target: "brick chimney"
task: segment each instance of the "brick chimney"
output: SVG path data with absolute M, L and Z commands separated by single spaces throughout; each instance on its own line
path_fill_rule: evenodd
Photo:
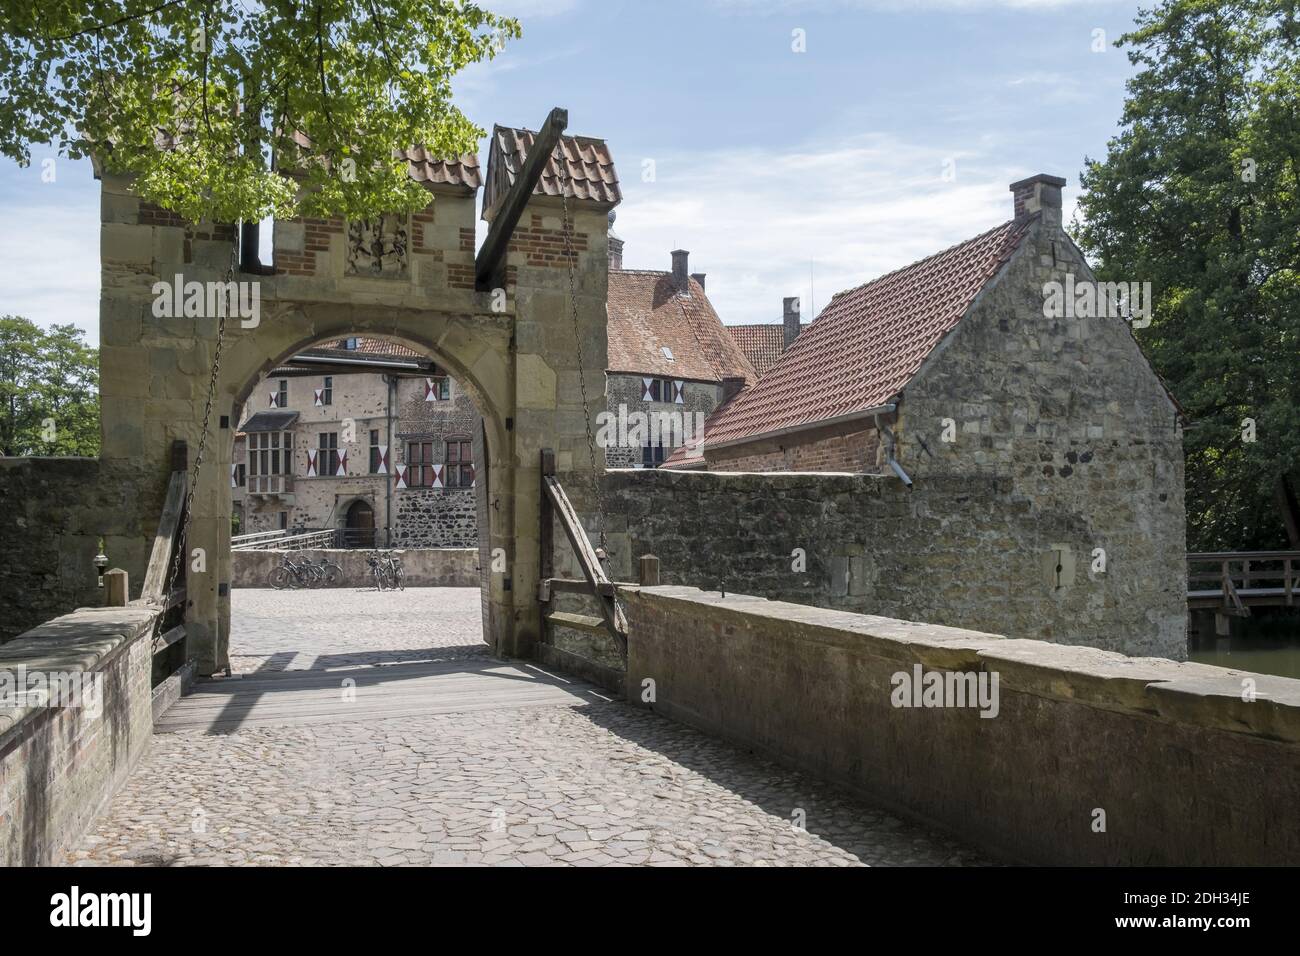
M 1014 216 L 1018 218 L 1041 210 L 1045 220 L 1059 227 L 1062 223 L 1062 187 L 1067 183 L 1064 178 L 1043 174 L 1039 174 L 1009 185 L 1014 197 Z
M 783 314 L 784 336 L 783 350 L 788 349 L 801 331 L 800 310 L 800 301 L 798 297 L 785 297 L 783 301 Z
M 706 273 L 692 273 L 691 277 L 700 287 L 703 292 L 705 287 Z
M 616 216 L 615 211 L 611 209 L 608 214 L 608 223 L 609 227 L 607 240 L 608 254 L 608 270 L 622 270 L 622 264 L 624 241 L 614 233 L 613 228 Z
M 672 250 L 672 276 L 674 288 L 680 293 L 689 295 L 688 250 Z

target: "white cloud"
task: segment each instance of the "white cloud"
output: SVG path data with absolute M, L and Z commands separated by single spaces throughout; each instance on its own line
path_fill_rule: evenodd
M 658 182 L 640 182 L 640 157 L 620 156 L 625 200 L 619 208 L 615 230 L 625 241 L 624 267 L 668 270 L 670 249 L 689 249 L 691 271 L 707 273 L 708 295 L 725 322 L 778 321 L 783 296 L 800 295 L 806 320 L 827 304 L 832 294 L 853 287 L 981 233 L 1012 217 L 1009 183 L 1037 171 L 983 164 L 978 156 L 907 143 L 882 135 L 858 137 L 829 147 L 782 152 L 755 148 L 656 157 Z M 956 180 L 943 180 L 943 162 L 951 156 L 956 162 Z
M 88 330 L 90 342 L 98 341 L 100 281 L 99 260 L 100 234 L 99 202 L 95 201 L 60 203 L 6 203 L 0 223 L 0 314 L 18 314 L 42 325 L 73 323 Z

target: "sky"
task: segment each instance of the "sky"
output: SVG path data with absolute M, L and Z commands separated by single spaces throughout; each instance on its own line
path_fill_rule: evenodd
M 953 245 L 1011 218 L 1010 182 L 1041 172 L 1064 176 L 1067 223 L 1072 215 L 1085 158 L 1101 158 L 1121 116 L 1125 80 L 1134 72 L 1125 52 L 1110 45 L 1132 26 L 1139 4 L 1132 0 L 480 0 L 481 6 L 520 18 L 524 34 L 493 61 L 467 68 L 455 81 L 456 104 L 485 131 L 495 123 L 536 129 L 555 105 L 569 109 L 569 133 L 605 138 L 613 154 L 624 198 L 613 229 L 625 241 L 624 268 L 669 270 L 671 249 L 688 249 L 691 272 L 706 272 L 708 296 L 725 323 L 780 322 L 782 297 L 799 296 L 809 320 L 838 292 Z M 0 158 L 0 314 L 21 314 L 41 324 L 73 322 L 98 341 L 99 190 L 88 161 L 73 161 L 36 147 L 30 169 Z M 41 160 L 55 158 L 51 179 Z

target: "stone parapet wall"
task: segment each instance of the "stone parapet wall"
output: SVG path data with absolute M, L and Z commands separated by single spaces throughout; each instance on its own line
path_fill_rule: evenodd
M 0 513 L 4 514 L 6 548 L 0 549 L 0 644 L 37 625 L 81 606 L 102 603 L 94 560 L 101 537 L 126 533 L 151 538 L 157 525 L 145 529 L 136 503 L 156 503 L 155 515 L 161 512 L 161 489 L 135 471 L 90 458 L 71 457 L 0 458 Z M 111 548 L 107 556 L 112 567 L 125 563 L 132 556 Z
M 1182 553 L 1171 555 L 1149 543 L 1116 538 L 1104 573 L 1094 573 L 1092 552 L 1098 541 L 1111 541 L 1087 514 L 1038 503 L 1019 494 L 1011 477 L 929 475 L 909 488 L 893 476 L 776 473 L 772 474 L 614 470 L 608 472 L 606 506 L 615 580 L 635 580 L 633 563 L 642 553 L 659 556 L 663 582 L 752 594 L 805 604 L 1132 653 L 1185 659 L 1186 580 Z
M 1009 861 L 1059 865 L 1297 865 L 1300 859 L 1300 681 L 1200 665 L 1124 655 L 727 594 L 726 598 L 685 587 L 624 588 L 630 633 L 625 697 L 640 705 L 649 679 L 654 685 L 653 710 L 839 783 L 906 816 L 947 829 Z M 996 712 L 957 706 L 897 706 L 902 674 L 910 676 L 921 673 L 984 675 L 986 687 L 997 674 Z M 819 822 L 810 814 L 805 825 L 816 834 Z
M 272 569 L 280 565 L 286 555 L 291 555 L 295 561 L 318 563 L 323 560 L 337 565 L 344 571 L 339 587 L 374 587 L 373 575 L 367 564 L 368 549 L 312 549 L 289 552 L 269 550 L 232 552 L 232 587 L 270 588 L 268 580 Z M 393 551 L 402 562 L 404 585 L 408 587 L 479 587 L 478 549 L 469 547 L 446 549 L 404 549 Z
M 153 726 L 151 632 L 157 612 L 141 607 L 86 608 L 45 623 L 0 647 L 0 681 L 18 682 L 21 667 L 27 675 L 93 675 L 99 688 L 98 707 L 91 696 L 84 699 L 89 706 L 8 706 L 0 699 L 0 866 L 47 865 L 60 862 L 61 852 L 82 837 L 97 811 L 119 788 L 148 745 Z

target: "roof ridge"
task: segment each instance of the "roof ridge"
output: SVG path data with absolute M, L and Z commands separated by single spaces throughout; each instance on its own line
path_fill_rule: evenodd
M 954 244 L 944 249 L 900 267 L 853 287 L 836 292 L 832 295 L 831 302 L 840 297 L 850 294 L 949 254 L 961 248 L 986 239 L 998 232 L 1006 230 L 1011 226 L 1021 223 L 1025 226 L 1041 216 L 1041 212 L 1035 212 L 1026 216 L 1008 220 L 977 235 Z

